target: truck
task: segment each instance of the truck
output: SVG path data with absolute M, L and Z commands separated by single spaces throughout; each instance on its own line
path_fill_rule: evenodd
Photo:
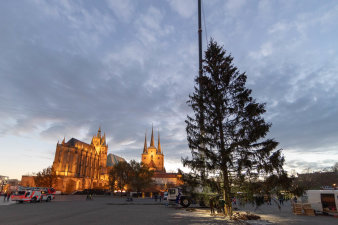
M 193 203 L 197 203 L 201 206 L 205 206 L 206 200 L 205 202 L 204 196 L 213 197 L 216 195 L 212 193 L 207 194 L 202 192 L 202 188 L 195 188 L 194 192 L 191 192 L 195 194 L 188 194 L 183 192 L 181 187 L 176 187 L 174 188 L 169 188 L 167 198 L 168 204 L 174 204 L 179 203 L 182 207 L 186 208 L 190 206 Z
M 302 203 L 307 203 L 311 204 L 312 209 L 313 209 L 317 212 L 326 213 L 330 214 L 331 213 L 337 213 L 338 199 L 338 190 L 307 190 L 303 196 L 302 197 Z
M 11 196 L 11 200 L 20 203 L 26 202 L 30 202 L 32 203 L 45 201 L 48 202 L 54 199 L 55 199 L 55 189 L 51 188 L 43 187 L 18 187 L 17 191 L 13 194 Z

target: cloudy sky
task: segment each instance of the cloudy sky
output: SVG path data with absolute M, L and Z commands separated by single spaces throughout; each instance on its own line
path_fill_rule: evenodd
M 180 158 L 191 154 L 187 145 L 184 120 L 191 110 L 185 104 L 193 90 L 193 79 L 198 73 L 197 0 L 149 0 L 139 1 L 125 0 L 87 1 L 83 0 L 65 1 L 16 0 L 0 2 L 0 175 L 7 175 L 13 178 L 21 178 L 22 174 L 36 172 L 51 165 L 54 158 L 56 143 L 64 137 L 68 140 L 73 137 L 88 143 L 100 125 L 108 138 L 109 152 L 130 159 L 140 160 L 145 132 L 150 136 L 152 123 L 155 132 L 160 131 L 167 171 L 181 167 Z M 206 49 L 206 40 L 212 37 L 233 56 L 235 65 L 248 76 L 247 86 L 253 90 L 253 95 L 258 101 L 267 103 L 266 120 L 273 124 L 269 135 L 279 141 L 286 158 L 286 169 L 301 171 L 308 168 L 312 170 L 332 166 L 338 159 L 338 46 L 338 1 L 287 0 L 277 1 L 208 0 L 203 3 L 204 18 L 203 27 L 203 48 Z

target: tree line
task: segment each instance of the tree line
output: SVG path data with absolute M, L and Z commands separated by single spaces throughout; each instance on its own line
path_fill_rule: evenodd
M 153 171 L 150 171 L 147 165 L 131 160 L 129 163 L 125 161 L 120 162 L 116 164 L 110 169 L 109 174 L 109 186 L 112 192 L 124 190 L 127 191 L 141 192 L 145 190 L 150 187 L 153 183 L 152 179 L 153 175 Z M 52 167 L 48 167 L 37 173 L 34 177 L 35 186 L 44 187 L 55 187 L 58 177 Z
M 122 190 L 129 191 L 139 192 L 143 192 L 153 184 L 153 180 L 152 179 L 153 175 L 153 171 L 150 171 L 147 165 L 142 163 L 136 162 L 134 159 L 129 162 L 123 161 L 118 163 L 113 166 L 109 173 L 109 183 L 112 191 L 121 191 L 121 197 L 122 195 Z

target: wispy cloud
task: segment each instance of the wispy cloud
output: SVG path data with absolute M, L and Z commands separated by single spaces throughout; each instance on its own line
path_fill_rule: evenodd
M 161 143 L 165 153 L 166 167 L 177 168 L 180 163 L 180 157 L 191 154 L 187 145 L 184 120 L 191 110 L 186 104 L 189 95 L 193 92 L 194 78 L 198 72 L 197 17 L 197 1 L 145 1 L 141 3 L 134 1 L 36 1 L 5 1 L 0 8 L 0 117 L 0 142 L 4 144 L 3 149 L 12 149 L 17 155 L 28 151 L 33 155 L 45 151 L 50 160 L 36 160 L 32 166 L 22 161 L 27 171 L 37 171 L 51 164 L 56 142 L 61 139 L 74 137 L 88 143 L 99 127 L 106 132 L 110 152 L 122 155 L 128 159 L 139 159 L 142 150 L 145 131 L 149 135 L 152 123 L 161 133 Z M 261 1 L 257 4 L 250 1 L 225 1 L 215 0 L 202 2 L 206 25 L 203 29 L 203 49 L 207 44 L 204 36 L 213 37 L 234 57 L 234 64 L 248 75 L 248 85 L 253 91 L 253 95 L 258 101 L 268 103 L 265 117 L 272 125 L 270 136 L 280 142 L 286 156 L 288 168 L 323 167 L 337 157 L 338 113 L 337 96 L 338 50 L 336 45 L 337 33 L 336 25 L 338 4 L 334 2 L 282 1 Z M 0 158 L 0 171 L 19 178 L 19 171 Z M 10 159 L 12 152 L 6 152 Z
M 187 0 L 183 1 L 177 0 L 168 0 L 170 7 L 181 16 L 185 18 L 190 18 L 194 15 L 197 10 L 196 2 L 193 0 Z

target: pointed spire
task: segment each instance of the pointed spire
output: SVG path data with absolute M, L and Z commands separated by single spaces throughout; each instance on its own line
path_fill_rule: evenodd
M 99 138 L 101 138 L 101 128 L 100 126 L 97 134 L 98 139 Z
M 65 136 L 62 142 L 62 144 L 65 144 Z
M 145 135 L 144 148 L 143 153 L 147 153 L 147 147 L 146 136 L 146 132 Z
M 103 145 L 106 145 L 106 136 L 104 131 L 103 141 Z
M 158 147 L 157 151 L 160 155 L 161 153 L 161 149 L 160 138 L 160 134 L 158 130 Z
M 151 141 L 150 144 L 151 147 L 155 147 L 154 142 L 153 130 L 153 126 L 152 127 Z

